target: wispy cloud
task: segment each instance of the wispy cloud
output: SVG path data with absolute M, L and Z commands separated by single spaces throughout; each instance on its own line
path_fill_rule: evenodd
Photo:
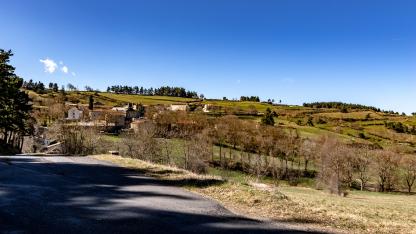
M 68 72 L 68 67 L 67 66 L 63 66 L 62 68 L 61 66 L 61 71 L 67 74 Z
M 48 58 L 44 59 L 40 59 L 40 62 L 43 63 L 44 67 L 44 71 L 48 73 L 52 73 L 51 74 L 55 72 L 58 66 L 54 61 Z
M 76 73 L 75 72 L 71 72 L 72 76 L 76 76 Z

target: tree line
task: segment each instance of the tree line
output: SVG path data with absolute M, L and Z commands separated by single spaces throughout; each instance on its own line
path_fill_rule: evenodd
M 260 102 L 260 98 L 257 96 L 241 96 L 240 99 L 240 101 L 247 101 L 256 102 Z
M 27 90 L 31 90 L 37 93 L 44 93 L 46 89 L 44 84 L 43 83 L 39 81 L 40 82 L 33 82 L 33 80 L 31 79 L 27 82 L 28 81 L 24 81 L 22 87 L 26 89 Z
M 370 110 L 378 112 L 381 112 L 381 109 L 376 107 L 363 105 L 359 104 L 355 104 L 339 102 L 314 102 L 312 103 L 303 103 L 304 108 L 305 107 L 318 108 L 326 108 L 345 109 L 364 110 Z
M 136 86 L 129 86 L 115 85 L 107 88 L 107 92 L 111 92 L 119 94 L 134 94 L 141 95 L 154 96 L 152 95 L 159 96 L 184 97 L 185 98 L 197 98 L 199 97 L 197 92 L 193 91 L 186 90 L 185 88 L 181 87 L 177 87 L 163 86 L 159 88 L 147 88 Z
M 51 82 L 49 83 L 47 87 L 46 87 L 44 83 L 40 81 L 35 82 L 31 79 L 28 81 L 23 81 L 22 89 L 23 88 L 26 90 L 31 90 L 37 93 L 42 94 L 53 91 L 53 92 L 57 92 L 59 91 L 59 87 L 57 83 Z M 64 87 L 62 86 L 61 90 L 64 90 Z

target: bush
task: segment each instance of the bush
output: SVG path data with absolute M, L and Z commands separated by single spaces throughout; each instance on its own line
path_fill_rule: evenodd
M 100 138 L 94 128 L 87 127 L 76 125 L 70 125 L 56 124 L 51 127 L 49 132 L 51 136 L 56 138 L 61 144 L 60 152 L 64 154 L 75 155 L 86 155 L 95 153 L 96 149 L 97 149 Z

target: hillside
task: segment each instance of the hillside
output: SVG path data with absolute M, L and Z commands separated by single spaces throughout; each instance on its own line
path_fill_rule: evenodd
M 335 134 L 348 143 L 359 143 L 370 144 L 376 147 L 390 148 L 393 147 L 404 153 L 411 153 L 416 152 L 416 133 L 414 129 L 416 125 L 416 116 L 406 116 L 369 110 L 365 110 L 355 109 L 347 111 L 333 108 L 319 108 L 298 106 L 278 105 L 273 105 L 266 103 L 243 101 L 203 100 L 187 98 L 160 96 L 150 96 L 119 94 L 100 92 L 78 92 L 67 92 L 65 99 L 69 102 L 83 105 L 87 105 L 90 96 L 93 95 L 95 103 L 104 106 L 117 106 L 124 105 L 128 103 L 141 103 L 144 105 L 165 105 L 186 103 L 201 107 L 206 104 L 210 105 L 211 109 L 210 115 L 221 114 L 219 115 L 233 114 L 245 119 L 259 121 L 263 113 L 268 107 L 278 115 L 275 119 L 277 125 L 284 127 L 298 129 L 301 136 L 311 138 L 316 138 L 329 133 Z M 29 94 L 33 100 L 35 109 L 47 109 L 50 102 L 56 101 L 60 93 L 38 94 L 29 90 Z M 408 130 L 404 132 L 395 126 L 404 126 Z

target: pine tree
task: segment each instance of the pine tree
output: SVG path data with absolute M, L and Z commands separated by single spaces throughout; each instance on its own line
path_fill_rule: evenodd
M 93 110 L 94 104 L 94 100 L 92 95 L 90 95 L 89 98 L 89 104 L 88 108 L 89 110 Z
M 261 120 L 262 124 L 274 126 L 275 123 L 273 114 L 270 108 L 267 108 L 266 112 L 262 119 Z
M 0 49 L 0 127 L 0 153 L 20 152 L 23 144 L 23 136 L 31 133 L 32 128 L 30 123 L 31 118 L 30 116 L 31 106 L 29 103 L 30 100 L 28 94 L 19 89 L 23 87 L 23 79 L 14 74 L 15 68 L 9 64 L 11 55 L 13 56 L 12 52 Z

